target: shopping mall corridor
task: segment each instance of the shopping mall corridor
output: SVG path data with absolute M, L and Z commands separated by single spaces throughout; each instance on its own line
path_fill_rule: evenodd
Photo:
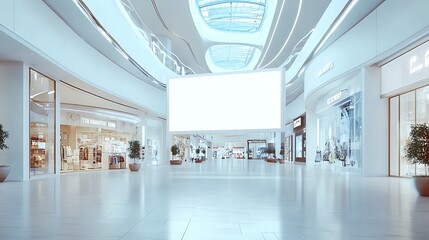
M 63 174 L 57 177 L 21 182 L 7 182 L 0 184 L 0 239 L 82 239 L 86 240 L 135 239 L 235 240 L 246 239 L 270 240 L 279 239 L 304 240 L 383 239 L 395 240 L 404 239 L 429 239 L 429 198 L 420 198 L 414 190 L 411 179 L 380 177 L 367 178 L 292 164 L 274 164 L 256 160 L 206 160 L 203 164 L 185 163 L 180 166 L 156 166 L 146 167 L 138 173 L 132 173 L 127 170 L 104 171 Z

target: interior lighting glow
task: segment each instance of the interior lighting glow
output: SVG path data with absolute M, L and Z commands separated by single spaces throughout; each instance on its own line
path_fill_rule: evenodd
M 282 52 L 289 41 L 294 31 L 301 12 L 302 2 L 302 0 L 300 0 L 299 5 L 297 12 L 297 14 L 295 18 L 293 26 L 286 40 L 281 49 L 277 54 L 272 60 L 262 67 L 263 68 L 267 67 L 267 66 L 277 59 L 277 58 L 281 53 Z M 271 37 L 269 42 L 266 48 L 266 50 L 264 54 L 259 63 L 258 68 L 260 68 L 260 66 L 265 58 L 269 48 L 270 48 L 272 42 L 274 37 L 274 33 Z M 273 32 L 276 32 L 280 18 L 280 14 L 276 22 L 275 27 Z M 285 4 L 286 0 L 284 0 L 282 4 L 280 12 L 282 12 Z
M 197 0 L 196 3 L 203 18 L 207 25 L 215 29 L 226 31 L 243 32 L 254 32 L 258 31 L 262 23 L 264 17 L 266 0 L 253 0 L 241 1 L 237 0 L 233 1 L 229 0 Z
M 99 32 L 103 35 L 104 38 L 110 42 L 112 42 L 112 40 L 108 34 L 107 34 L 105 30 L 99 27 L 98 28 Z
M 336 21 L 334 25 L 330 30 L 327 35 L 323 38 L 322 42 L 319 44 L 314 53 L 315 54 L 319 51 L 330 37 L 336 30 L 338 27 L 349 13 L 356 4 L 359 1 L 357 0 L 352 0 L 352 1 L 348 6 L 343 14 L 341 14 L 340 18 Z
M 168 107 L 169 131 L 178 133 L 201 132 L 213 132 L 249 130 L 261 131 L 262 130 L 280 130 L 282 126 L 282 109 L 284 97 L 284 90 L 281 71 L 276 69 L 268 71 L 224 74 L 197 75 L 168 79 Z
M 237 70 L 246 67 L 250 62 L 255 51 L 255 47 L 246 45 L 230 44 L 226 44 L 222 45 L 214 45 L 208 49 L 210 56 L 214 64 L 225 69 L 233 70 Z

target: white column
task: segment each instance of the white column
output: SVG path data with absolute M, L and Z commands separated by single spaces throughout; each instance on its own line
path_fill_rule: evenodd
M 282 136 L 281 132 L 276 132 L 274 133 L 275 143 L 274 141 L 275 145 L 275 154 L 277 158 L 281 158 L 280 152 L 281 148 L 281 134 Z
M 362 70 L 363 85 L 362 98 L 363 102 L 362 131 L 363 134 L 361 144 L 362 142 L 362 172 L 364 176 L 388 176 L 388 100 L 380 97 L 381 88 L 380 80 L 381 78 L 380 69 L 375 67 L 369 67 Z
M 55 117 L 55 154 L 54 158 L 55 164 L 55 172 L 56 174 L 60 174 L 61 168 L 61 162 L 62 160 L 60 155 L 61 141 L 60 137 L 61 129 L 60 131 L 61 121 L 61 113 L 60 102 L 61 104 L 60 98 L 61 100 L 60 86 L 61 82 L 57 81 L 55 83 L 55 110 L 56 108 Z
M 213 155 L 213 152 L 212 148 L 213 146 L 212 142 L 207 142 L 207 147 L 208 147 L 206 155 L 207 160 L 211 160 Z
M 0 152 L 2 161 L 11 166 L 11 171 L 6 181 L 21 181 L 29 179 L 29 76 L 29 71 L 27 66 L 21 62 L 0 62 L 0 122 L 3 126 L 5 130 L 9 132 L 9 137 L 6 141 L 6 145 L 10 148 Z
M 317 135 L 318 137 L 317 130 L 318 132 L 317 125 L 317 114 L 315 108 L 311 107 L 313 108 L 308 108 L 306 112 L 306 165 L 309 166 L 314 166 L 315 163 L 314 160 L 316 154 L 317 144 Z

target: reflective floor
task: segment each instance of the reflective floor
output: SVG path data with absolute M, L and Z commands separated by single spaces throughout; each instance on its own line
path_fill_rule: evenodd
M 367 178 L 320 169 L 308 168 L 302 165 L 267 163 L 263 161 L 231 160 L 208 160 L 201 164 L 185 163 L 181 166 L 148 166 L 138 173 L 121 170 L 62 174 L 61 176 L 21 183 L 9 182 L 0 184 L 0 239 L 125 239 L 173 239 L 200 240 L 253 239 L 264 240 L 287 239 L 295 240 L 380 239 L 398 240 L 413 239 L 429 239 L 429 198 L 418 197 L 410 179 L 379 177 Z

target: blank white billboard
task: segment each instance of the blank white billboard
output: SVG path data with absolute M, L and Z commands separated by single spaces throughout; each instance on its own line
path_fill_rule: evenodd
M 281 70 L 264 71 L 241 73 L 215 74 L 207 75 L 195 75 L 169 79 L 168 84 L 168 119 L 170 132 L 205 132 L 251 130 L 280 130 L 282 126 L 283 87 Z

